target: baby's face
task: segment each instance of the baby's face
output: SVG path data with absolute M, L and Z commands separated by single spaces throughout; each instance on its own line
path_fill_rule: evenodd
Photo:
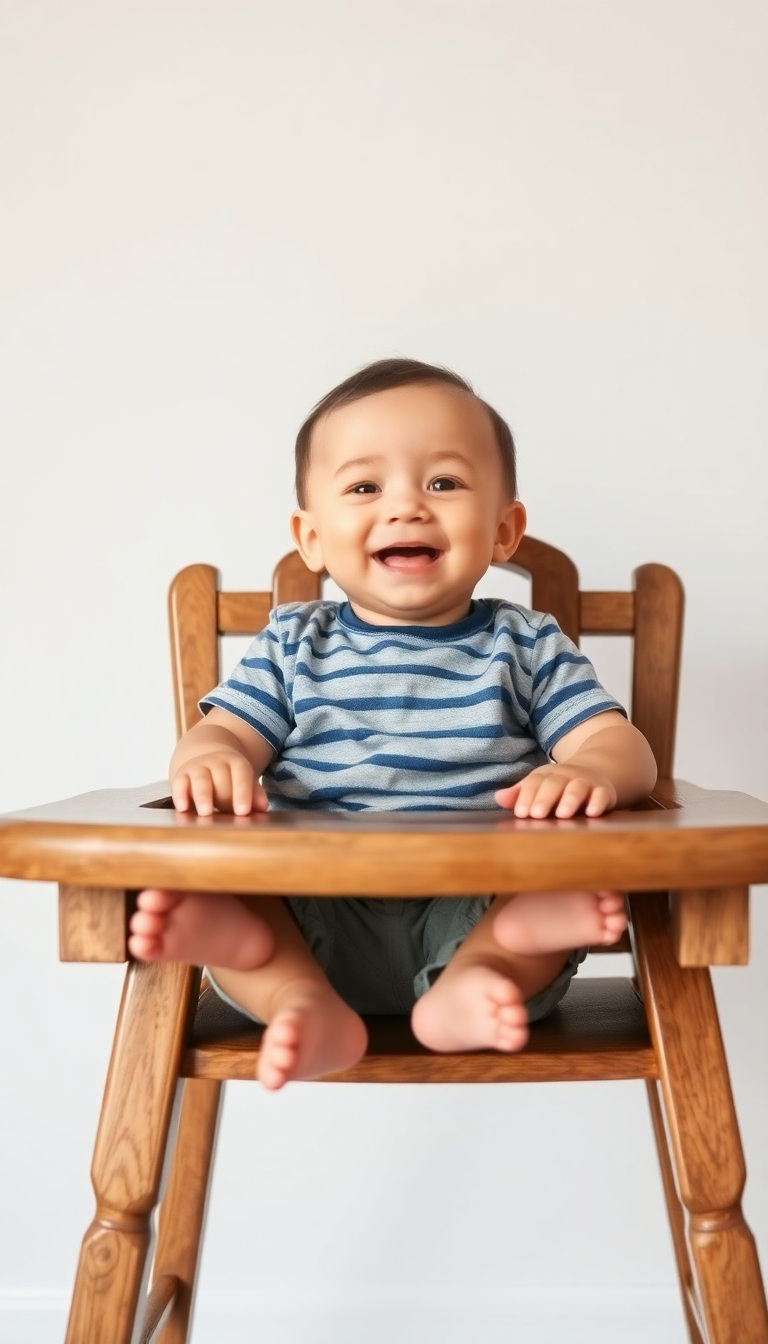
M 523 534 L 526 514 L 521 503 L 508 500 L 498 446 L 486 410 L 471 394 L 440 384 L 406 386 L 372 395 L 327 414 L 314 428 L 307 485 L 307 507 L 291 516 L 293 537 L 305 560 L 315 572 L 325 568 L 347 596 L 357 616 L 374 624 L 446 624 L 466 615 L 474 588 L 493 560 L 509 559 Z

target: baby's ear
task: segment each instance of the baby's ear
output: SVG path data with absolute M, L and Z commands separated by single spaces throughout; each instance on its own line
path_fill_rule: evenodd
M 290 528 L 293 541 L 304 562 L 312 572 L 321 573 L 325 568 L 320 541 L 314 522 L 312 514 L 307 510 L 298 509 L 293 512 L 290 519 Z
M 518 547 L 525 532 L 527 517 L 524 505 L 518 500 L 514 500 L 507 505 L 497 528 L 492 557 L 494 563 L 503 563 L 511 558 Z

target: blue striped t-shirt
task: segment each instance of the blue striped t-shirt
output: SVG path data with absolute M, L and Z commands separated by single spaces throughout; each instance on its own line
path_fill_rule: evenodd
M 348 602 L 317 601 L 279 605 L 231 675 L 199 703 L 204 713 L 216 705 L 242 718 L 274 748 L 275 755 L 262 780 L 273 809 L 402 810 L 493 809 L 495 789 L 514 783 L 546 760 L 557 739 L 585 720 L 606 710 L 623 710 L 598 682 L 593 666 L 560 629 L 553 617 L 502 600 L 474 600 L 466 618 L 443 626 L 385 626 L 368 624 L 356 616 Z

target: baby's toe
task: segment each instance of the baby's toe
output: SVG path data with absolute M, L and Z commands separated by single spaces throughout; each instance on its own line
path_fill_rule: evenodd
M 270 1044 L 277 1046 L 287 1046 L 295 1048 L 298 1042 L 299 1034 L 299 1023 L 293 1016 L 284 1015 L 276 1018 L 271 1025 L 269 1029 Z
M 512 1027 L 516 1027 L 526 1016 L 524 1008 L 516 1004 L 506 1004 L 498 1008 L 497 1015 L 498 1021 L 505 1026 Z
M 286 1046 L 276 1046 L 270 1052 L 270 1064 L 272 1068 L 280 1072 L 285 1079 L 296 1060 L 296 1053 L 293 1048 Z
M 267 1062 L 260 1059 L 257 1068 L 257 1076 L 262 1085 L 269 1090 L 279 1090 L 284 1084 L 286 1080 L 285 1071 L 276 1066 L 271 1062 Z
M 137 907 L 143 911 L 165 914 L 175 907 L 182 898 L 183 893 L 167 891 L 162 889 L 145 889 L 138 894 L 137 901 Z
M 514 982 L 504 977 L 499 977 L 498 981 L 493 984 L 489 990 L 491 1001 L 498 1012 L 502 1012 L 519 1007 L 522 1001 L 521 992 Z
M 500 1025 L 498 1033 L 497 1044 L 498 1049 L 512 1052 L 521 1049 L 528 1039 L 529 1029 L 527 1020 L 513 1026 L 507 1025 Z
M 145 936 L 133 934 L 127 939 L 127 949 L 130 955 L 137 960 L 144 961 L 155 959 L 158 949 L 158 943 L 156 939 Z
M 132 933 L 136 935 L 153 938 L 157 937 L 164 927 L 165 921 L 162 916 L 143 910 L 139 910 L 132 915 L 129 926 Z
M 269 1036 L 269 1050 L 270 1058 L 280 1060 L 280 1064 L 287 1064 L 296 1054 L 296 1037 L 295 1032 L 278 1030 Z
M 627 918 L 625 912 L 619 912 L 606 916 L 605 924 L 608 929 L 617 932 L 622 932 L 627 926 Z
M 611 914 L 624 910 L 624 897 L 618 892 L 607 891 L 598 893 L 598 899 L 601 910 L 605 915 Z
M 597 935 L 597 936 L 590 940 L 590 944 L 594 946 L 603 946 L 607 948 L 617 941 L 621 931 L 614 931 L 604 926 Z

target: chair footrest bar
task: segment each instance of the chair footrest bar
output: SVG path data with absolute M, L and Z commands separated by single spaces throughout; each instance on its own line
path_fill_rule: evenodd
M 351 1069 L 323 1080 L 345 1082 L 525 1082 L 576 1079 L 586 1081 L 658 1078 L 658 1072 L 648 1033 L 644 1010 L 628 978 L 612 977 L 575 980 L 565 999 L 548 1019 L 534 1025 L 527 1048 L 511 1056 L 489 1051 L 459 1054 L 439 1054 L 429 1051 L 413 1038 L 408 1017 L 366 1017 L 370 1045 L 365 1057 Z M 254 1080 L 262 1029 L 220 999 L 210 985 L 203 986 L 192 1036 L 183 1056 L 181 1070 L 185 1077 Z

